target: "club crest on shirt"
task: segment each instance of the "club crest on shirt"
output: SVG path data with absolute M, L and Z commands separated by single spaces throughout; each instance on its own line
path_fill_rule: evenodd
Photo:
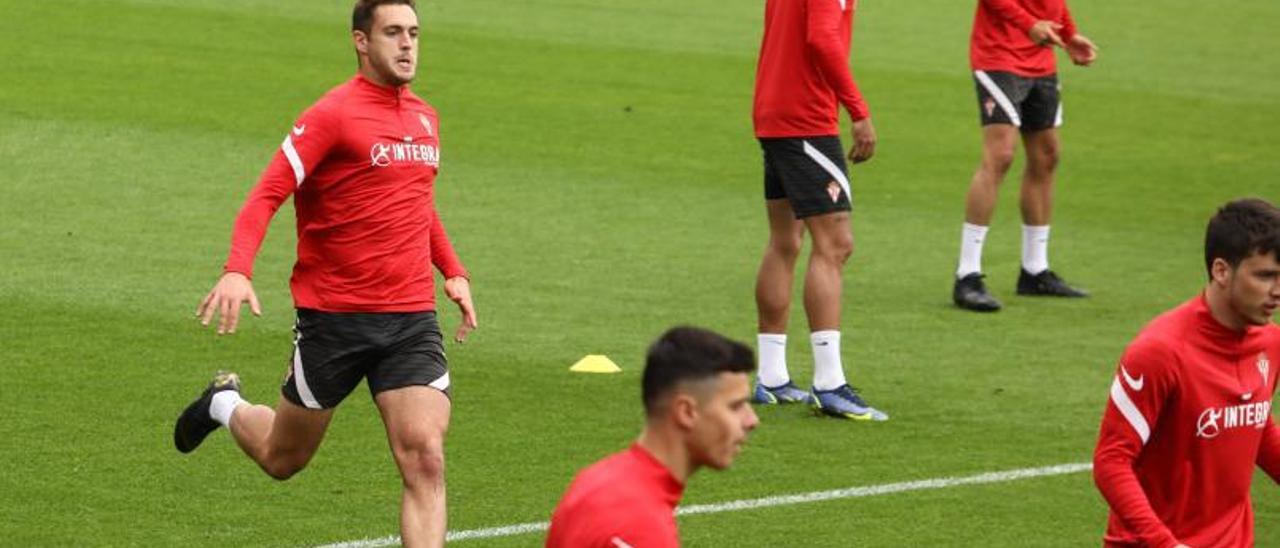
M 1270 367 L 1269 359 L 1265 352 L 1260 352 L 1257 358 L 1257 368 L 1262 377 L 1263 387 L 1266 387 L 1269 377 L 1269 365 Z

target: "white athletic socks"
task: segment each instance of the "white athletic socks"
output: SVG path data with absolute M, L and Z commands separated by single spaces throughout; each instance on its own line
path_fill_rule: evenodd
M 240 403 L 248 403 L 243 400 L 238 392 L 234 390 L 226 390 L 215 393 L 211 398 L 210 415 L 213 419 L 224 426 L 228 426 L 233 412 Z
M 988 230 L 987 226 L 974 225 L 966 222 L 963 226 L 960 259 L 956 274 L 957 279 L 962 278 L 970 274 L 981 272 L 981 261 L 983 245 Z
M 1047 247 L 1050 229 L 1049 225 L 1039 226 L 1023 225 L 1022 254 L 1022 268 L 1032 275 L 1038 274 L 1048 269 Z M 966 222 L 963 226 L 960 259 L 956 274 L 958 279 L 973 273 L 981 272 L 981 260 L 983 245 L 989 227 L 970 224 Z
M 841 333 L 836 330 L 813 331 L 810 336 L 814 360 L 814 370 L 813 389 L 823 391 L 832 390 L 846 384 L 846 381 L 841 361 L 840 344 Z
M 757 337 L 758 343 L 758 381 L 766 387 L 775 388 L 787 384 L 790 380 L 786 364 L 786 334 L 759 333 Z
M 1022 254 L 1022 268 L 1030 274 L 1035 275 L 1048 270 L 1049 266 L 1047 255 L 1047 247 L 1050 229 L 1050 225 L 1038 226 L 1023 225 Z

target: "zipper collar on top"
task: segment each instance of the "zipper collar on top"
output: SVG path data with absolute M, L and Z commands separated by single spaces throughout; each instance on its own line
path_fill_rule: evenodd
M 1242 331 L 1234 330 L 1220 323 L 1213 315 L 1207 301 L 1207 296 L 1202 292 L 1193 305 L 1196 319 L 1197 329 L 1208 343 L 1216 350 L 1224 354 L 1233 355 L 1251 352 L 1258 341 L 1258 336 L 1261 332 L 1261 328 L 1254 326 L 1248 326 Z
M 367 93 L 375 97 L 381 98 L 398 105 L 402 99 L 409 91 L 409 87 L 407 84 L 398 86 L 384 86 L 376 83 L 366 78 L 361 74 L 357 73 L 354 79 L 358 87 Z

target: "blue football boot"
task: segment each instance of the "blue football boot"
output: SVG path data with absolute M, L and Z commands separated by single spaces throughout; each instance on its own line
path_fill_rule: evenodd
M 833 390 L 825 391 L 813 389 L 812 394 L 812 408 L 817 413 L 854 420 L 877 421 L 886 421 L 890 418 L 887 414 L 869 406 L 862 398 L 856 389 L 847 384 L 845 384 Z
M 766 387 L 761 383 L 757 382 L 752 399 L 754 403 L 770 405 L 796 403 L 809 403 L 811 397 L 809 393 L 801 389 L 789 380 L 787 383 L 777 387 Z

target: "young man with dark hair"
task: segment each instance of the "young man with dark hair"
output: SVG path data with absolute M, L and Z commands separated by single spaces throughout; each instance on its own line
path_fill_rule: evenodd
M 1086 67 L 1097 59 L 1097 47 L 1078 31 L 1064 0 L 979 0 L 971 38 L 970 54 L 982 126 L 982 159 L 968 190 L 959 259 L 953 287 L 953 303 L 964 309 L 985 312 L 1000 310 L 1002 304 L 987 291 L 981 265 L 982 250 L 997 201 L 997 191 L 1013 161 L 1020 134 L 1026 153 L 1026 165 L 1021 184 L 1021 211 L 1023 222 L 1022 265 L 1017 284 L 1017 294 L 1030 296 L 1085 297 L 1086 293 L 1067 284 L 1049 268 L 1047 252 L 1055 171 L 1059 158 L 1058 128 L 1063 121 L 1054 45 L 1065 50 L 1075 64 Z
M 224 425 L 244 452 L 274 478 L 285 480 L 303 469 L 317 451 L 337 405 L 365 378 L 384 422 L 393 456 L 403 478 L 401 529 L 404 546 L 438 546 L 444 543 L 446 518 L 443 443 L 450 416 L 450 381 L 436 313 L 432 265 L 445 276 L 445 294 L 461 308 L 462 320 L 455 337 L 460 343 L 477 324 L 466 271 L 454 250 L 434 206 L 434 183 L 439 167 L 439 126 L 435 110 L 407 88 L 417 73 L 419 23 L 412 0 L 360 0 L 353 10 L 352 37 L 359 62 L 358 75 L 327 93 L 300 116 L 247 199 L 235 223 L 230 253 L 221 278 L 201 303 L 196 313 L 204 326 L 220 315 L 217 333 L 234 333 L 244 301 L 256 316 L 261 310 L 251 283 L 252 265 L 271 218 L 284 200 L 293 194 L 297 218 L 298 256 L 290 284 L 297 311 L 295 345 L 276 408 L 247 403 L 239 395 L 239 379 L 234 373 L 220 372 L 199 397 L 185 409 L 175 425 L 174 442 L 182 453 L 193 451 L 212 430 Z
M 1280 361 L 1280 328 L 1271 320 L 1280 302 L 1280 209 L 1260 199 L 1247 199 L 1226 203 L 1209 222 L 1205 242 L 1205 262 L 1209 281 L 1202 294 L 1160 316 L 1145 327 L 1124 352 L 1111 388 L 1094 457 L 1094 480 L 1111 509 L 1104 544 L 1110 547 L 1253 546 L 1253 518 L 1249 492 L 1255 464 L 1280 483 L 1280 432 L 1270 417 Z
M 556 548 L 679 547 L 679 538 L 673 513 L 689 477 L 704 465 L 719 470 L 730 466 L 758 419 L 748 402 L 754 358 L 748 347 L 701 328 L 677 327 L 663 334 L 649 349 L 643 376 L 643 400 L 647 422 L 637 441 L 628 450 L 612 455 L 578 473 L 552 515 L 546 546 Z
M 888 415 L 871 407 L 846 380 L 841 354 L 842 270 L 854 248 L 850 222 L 851 190 L 840 139 L 839 114 L 842 106 L 851 117 L 853 143 L 846 157 L 855 164 L 872 159 L 877 139 L 869 112 L 849 69 L 852 26 L 857 0 L 766 0 L 764 28 L 756 75 L 753 114 L 754 129 L 764 156 L 764 193 L 770 235 L 759 268 L 755 292 L 758 315 L 759 376 L 753 398 L 758 404 L 807 403 L 827 415 L 859 420 L 887 420 Z M 813 244 L 804 279 L 804 307 L 807 317 L 814 362 L 813 383 L 808 393 L 792 382 L 786 364 L 786 335 L 796 264 L 807 230 Z

